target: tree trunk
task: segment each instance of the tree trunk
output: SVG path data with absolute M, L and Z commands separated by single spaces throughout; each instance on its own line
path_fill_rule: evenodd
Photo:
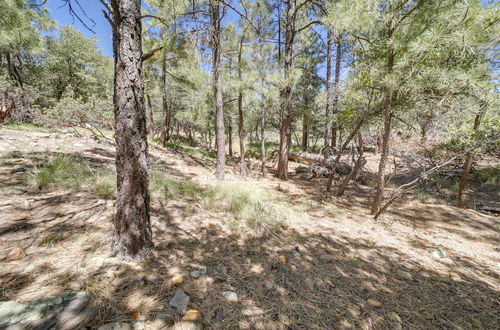
M 326 149 L 332 146 L 331 142 L 332 140 L 332 110 L 332 97 L 331 70 L 331 58 L 332 38 L 333 32 L 329 27 L 327 34 L 327 39 L 326 62 L 326 109 L 325 114 L 326 120 L 324 138 L 324 145 Z
M 163 146 L 165 146 L 167 141 L 170 139 L 170 125 L 171 127 L 170 118 L 170 113 L 168 104 L 167 93 L 167 72 L 166 74 L 167 66 L 167 60 L 166 49 L 163 54 L 162 65 L 162 78 L 161 82 L 162 98 L 162 105 L 164 116 L 163 125 L 160 139 Z
M 261 146 L 261 155 L 262 159 L 261 164 L 261 171 L 262 177 L 264 177 L 266 173 L 265 172 L 266 152 L 265 141 L 265 108 L 266 107 L 262 106 L 261 111 L 261 138 L 260 142 Z
M 309 132 L 308 117 L 306 112 L 304 112 L 303 117 L 302 135 L 302 139 L 301 143 L 303 151 L 307 151 L 308 150 Z
M 287 179 L 288 163 L 288 157 L 291 141 L 292 107 L 291 106 L 292 96 L 293 92 L 291 82 L 289 81 L 291 72 L 293 67 L 293 53 L 294 41 L 296 33 L 295 25 L 296 15 L 296 0 L 288 0 L 285 24 L 285 54 L 284 77 L 287 85 L 280 91 L 281 101 L 281 117 L 280 138 L 279 157 L 277 167 L 277 176 L 283 179 Z
M 462 208 L 466 208 L 464 197 L 464 192 L 468 184 L 470 172 L 474 159 L 472 152 L 468 151 L 466 155 L 466 159 L 463 167 L 463 171 L 462 175 L 460 179 L 458 192 L 457 197 L 457 207 Z M 477 132 L 481 124 L 482 119 L 486 111 L 486 103 L 482 103 L 479 111 L 475 118 L 473 129 L 476 133 Z
M 155 131 L 154 121 L 152 105 L 150 96 L 149 94 L 145 97 L 147 97 L 147 102 L 149 113 L 149 123 L 150 121 L 149 128 L 149 135 L 152 137 L 154 137 Z
M 384 197 L 385 179 L 385 172 L 387 160 L 388 159 L 390 135 L 392 119 L 392 90 L 390 87 L 386 93 L 386 97 L 385 106 L 383 112 L 384 122 L 383 127 L 382 142 L 381 155 L 379 165 L 378 174 L 376 178 L 376 190 L 374 198 L 372 203 L 371 210 L 371 214 L 376 214 L 379 210 Z
M 339 197 L 343 195 L 350 181 L 354 178 L 355 178 L 359 171 L 363 165 L 364 158 L 363 155 L 364 150 L 362 134 L 358 132 L 358 158 L 352 169 L 349 174 L 345 177 L 339 188 L 337 192 L 337 196 L 339 196 Z
M 239 137 L 240 159 L 240 174 L 243 176 L 247 176 L 248 172 L 248 169 L 246 165 L 245 158 L 245 145 L 244 147 L 245 139 L 244 123 L 243 106 L 243 89 L 241 85 L 242 83 L 242 58 L 244 38 L 244 32 L 240 39 L 239 51 L 238 56 L 238 76 L 240 83 L 238 98 L 238 131 Z
M 342 40 L 340 35 L 336 42 L 336 51 L 335 74 L 333 88 L 332 112 L 332 116 L 339 112 L 339 91 L 340 73 L 342 57 Z M 337 144 L 337 140 L 336 142 L 338 126 L 337 120 L 332 123 L 332 141 L 331 146 L 336 148 Z
M 140 259 L 150 256 L 153 245 L 149 209 L 150 198 L 148 188 L 149 181 L 148 172 L 148 153 L 145 104 L 144 99 L 144 85 L 142 73 L 141 6 L 141 0 L 113 0 L 114 15 L 113 44 L 115 63 L 114 103 L 115 121 L 117 188 L 116 214 L 114 221 L 115 230 L 113 239 L 112 248 L 114 254 L 127 259 Z
M 231 157 L 233 156 L 232 141 L 232 125 L 231 118 L 229 115 L 228 120 L 228 142 L 229 156 Z
M 385 99 L 383 113 L 383 117 L 384 123 L 383 123 L 382 146 L 381 155 L 379 165 L 378 174 L 376 180 L 376 190 L 371 208 L 371 214 L 376 214 L 380 209 L 384 196 L 386 163 L 388 158 L 391 127 L 393 114 L 392 113 L 393 91 L 392 86 L 387 86 L 385 92 Z M 393 70 L 395 54 L 391 47 L 387 52 L 387 72 L 390 74 Z M 388 39 L 391 40 L 393 32 L 391 29 L 388 35 Z
M 212 65 L 213 85 L 213 89 L 216 119 L 216 141 L 217 147 L 216 166 L 216 170 L 215 174 L 218 180 L 224 180 L 225 162 L 225 146 L 224 137 L 225 133 L 224 124 L 223 103 L 222 92 L 220 84 L 221 64 L 221 54 L 220 37 L 221 33 L 220 2 L 217 0 L 210 0 L 210 10 L 212 29 Z

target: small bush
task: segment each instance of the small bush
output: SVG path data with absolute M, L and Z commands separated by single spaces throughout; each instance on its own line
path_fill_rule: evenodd
M 29 178 L 30 183 L 39 190 L 43 190 L 57 186 L 61 186 L 65 188 L 78 188 L 88 175 L 88 167 L 81 162 L 67 155 L 59 154 L 53 157 L 52 157 L 44 164 L 30 173 Z

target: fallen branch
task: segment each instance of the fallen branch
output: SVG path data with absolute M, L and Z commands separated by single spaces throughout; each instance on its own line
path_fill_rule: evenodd
M 429 175 L 435 172 L 441 168 L 449 164 L 459 157 L 461 155 L 458 155 L 442 163 L 437 165 L 430 169 L 431 170 L 426 171 L 425 166 L 423 171 L 417 178 L 412 181 L 402 185 L 399 187 L 393 190 L 388 201 L 386 203 L 374 216 L 375 221 L 399 196 L 400 196 L 405 192 L 409 190 L 428 179 Z

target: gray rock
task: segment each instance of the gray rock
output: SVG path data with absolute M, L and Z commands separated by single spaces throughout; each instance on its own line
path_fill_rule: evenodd
M 411 273 L 402 270 L 398 270 L 396 273 L 399 278 L 409 281 L 412 281 L 413 279 Z
M 157 244 L 157 249 L 164 250 L 165 250 L 172 247 L 174 243 L 173 240 L 172 240 L 166 239 L 168 240 L 164 240 Z
M 132 328 L 133 327 L 129 324 L 124 322 L 112 322 L 114 323 L 109 323 L 102 326 L 97 329 L 99 330 L 131 330 Z
M 169 305 L 177 309 L 177 311 L 181 314 L 185 314 L 190 298 L 188 295 L 186 295 L 182 289 L 177 289 L 175 294 L 173 298 L 169 301 Z
M 432 256 L 437 259 L 442 258 L 446 258 L 447 256 L 447 254 L 442 248 L 432 249 L 431 254 Z
M 31 204 L 30 200 L 24 200 L 23 204 L 23 208 L 26 210 L 32 209 L 31 208 Z
M 236 293 L 232 291 L 224 291 L 222 294 L 223 297 L 228 301 L 232 302 L 236 302 L 238 299 L 238 297 Z
M 11 318 L 17 315 L 21 314 L 26 307 L 24 304 L 19 303 L 15 301 L 2 301 L 4 302 L 0 302 L 0 325 L 4 324 L 4 323 L 8 324 Z
M 137 320 L 132 323 L 132 328 L 135 330 L 142 330 L 146 329 L 146 321 L 144 320 Z
M 200 271 L 198 270 L 193 270 L 195 271 L 191 271 L 190 274 L 192 278 L 196 279 L 200 277 L 201 275 Z
M 315 286 L 315 282 L 311 279 L 309 278 L 308 277 L 305 281 L 306 286 L 311 290 L 313 290 Z

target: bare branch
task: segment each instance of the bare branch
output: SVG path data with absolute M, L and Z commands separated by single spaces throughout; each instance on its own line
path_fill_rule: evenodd
M 147 53 L 143 55 L 141 59 L 143 62 L 152 57 L 154 54 L 164 48 L 163 47 L 162 45 L 161 47 L 157 47 L 159 48 L 154 49 Z
M 322 24 L 322 22 L 317 20 L 310 22 L 304 26 L 296 30 L 297 34 L 298 33 L 308 28 L 313 25 L 318 24 Z

